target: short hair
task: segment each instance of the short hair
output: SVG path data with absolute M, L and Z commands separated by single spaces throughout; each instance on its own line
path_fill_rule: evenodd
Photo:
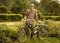
M 31 4 L 29 5 L 34 7 L 36 5 L 33 4 Z

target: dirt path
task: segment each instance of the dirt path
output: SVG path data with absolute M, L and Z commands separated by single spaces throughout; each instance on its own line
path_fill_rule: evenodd
M 20 24 L 20 22 L 0 22 L 0 24 L 12 25 Z

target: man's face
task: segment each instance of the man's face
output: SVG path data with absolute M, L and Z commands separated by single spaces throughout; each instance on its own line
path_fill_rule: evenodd
M 34 6 L 30 6 L 31 9 L 34 9 Z

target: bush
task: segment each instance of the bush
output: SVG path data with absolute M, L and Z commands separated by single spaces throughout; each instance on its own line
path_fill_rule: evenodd
M 45 21 L 45 23 L 49 25 L 48 28 L 49 31 L 48 34 L 49 32 L 48 36 L 53 37 L 60 37 L 60 22 L 49 20 Z
M 60 21 L 60 16 L 40 16 L 39 20 L 40 19 L 50 20 L 49 19 L 56 21 Z
M 12 13 L 18 14 L 16 13 L 20 14 L 23 14 L 23 17 L 25 15 L 26 11 L 29 7 L 30 3 L 26 3 L 28 2 L 24 0 L 14 0 L 14 2 L 11 2 L 10 7 L 11 14 Z
M 18 30 L 17 27 L 8 26 L 3 24 L 3 25 L 0 25 L 0 41 L 1 43 L 8 43 L 10 41 L 10 38 L 12 40 L 12 38 L 19 37 L 17 36 Z M 11 38 L 11 37 L 13 37 Z
M 13 13 L 17 13 L 15 14 L 19 13 L 21 9 L 18 7 L 14 7 L 14 5 L 11 9 L 12 14 Z
M 8 13 L 8 10 L 6 6 L 1 6 L 0 9 L 0 13 Z
M 56 21 L 60 21 L 60 16 L 54 16 L 56 15 L 53 16 L 50 12 L 50 15 L 48 14 L 45 15 L 41 13 L 38 13 L 38 18 L 41 20 L 45 19 L 43 20 L 49 20 L 50 19 Z
M 41 15 L 48 16 L 60 16 L 60 14 L 58 13 L 44 13 Z
M 15 21 L 20 21 L 21 20 L 23 16 L 20 14 L 0 14 L 0 22 L 3 22 L 8 21 L 6 22 L 10 21 L 8 22 Z

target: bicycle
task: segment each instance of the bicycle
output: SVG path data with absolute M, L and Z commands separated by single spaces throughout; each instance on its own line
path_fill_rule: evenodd
M 48 37 L 48 31 L 49 33 L 48 26 L 47 24 L 41 24 L 38 22 L 39 23 L 38 28 L 33 28 L 35 29 L 32 34 L 32 35 L 37 37 L 39 40 L 41 37 L 46 38 Z
M 48 28 L 47 28 L 48 26 L 46 24 L 39 24 L 37 29 L 34 30 L 34 33 L 32 33 L 33 37 L 35 36 L 40 39 L 42 37 L 44 38 L 44 37 L 47 37 L 48 34 L 47 34 L 49 30 L 48 30 Z M 30 37 L 31 36 L 31 33 L 29 34 L 29 31 L 27 31 L 28 29 L 26 30 L 26 26 L 23 26 L 22 28 L 19 28 L 19 31 L 18 34 L 21 34 L 19 35 L 20 38 L 19 38 L 20 42 L 23 42 L 26 41 L 28 39 L 28 37 Z M 28 35 L 26 33 L 28 33 Z M 29 36 L 27 37 L 27 36 Z
M 43 37 L 47 37 L 47 32 L 49 31 L 47 27 L 49 26 L 45 24 L 39 24 L 37 30 L 35 27 L 35 29 L 32 35 L 33 35 L 34 38 L 36 36 L 39 40 L 41 37 L 45 38 Z M 20 43 L 26 41 L 30 36 L 31 38 L 31 32 L 30 34 L 27 28 L 26 27 L 28 26 L 23 26 L 21 29 L 19 26 L 18 32 L 17 36 L 18 35 L 17 41 Z M 26 31 L 26 29 L 27 29 L 27 30 Z M 28 33 L 28 34 L 27 35 L 27 33 Z

